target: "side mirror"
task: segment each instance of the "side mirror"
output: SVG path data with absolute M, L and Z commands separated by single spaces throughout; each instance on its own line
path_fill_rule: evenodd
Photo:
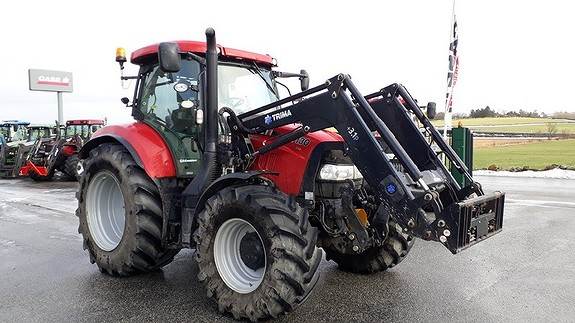
M 123 97 L 122 99 L 121 97 L 121 102 L 127 106 L 129 103 L 129 99 L 127 97 Z
M 158 57 L 160 69 L 164 72 L 169 73 L 178 72 L 181 67 L 181 61 L 179 47 L 177 43 L 168 42 L 160 43 L 158 51 Z
M 309 75 L 306 70 L 303 70 L 303 68 L 300 72 L 303 76 L 298 79 L 300 79 L 301 89 L 303 91 L 309 89 Z
M 434 102 L 428 102 L 426 110 L 427 117 L 430 119 L 434 119 L 435 118 L 437 113 L 436 112 L 436 103 Z

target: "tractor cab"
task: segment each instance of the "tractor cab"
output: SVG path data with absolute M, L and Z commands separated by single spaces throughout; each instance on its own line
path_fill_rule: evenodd
M 140 66 L 139 74 L 134 77 L 121 77 L 125 79 L 133 78 L 138 81 L 131 106 L 133 118 L 151 126 L 168 142 L 174 156 L 178 176 L 193 177 L 199 169 L 200 152 L 204 146 L 203 127 L 206 98 L 202 96 L 206 87 L 206 64 L 205 59 L 206 43 L 193 41 L 178 41 L 147 46 L 133 52 L 131 56 L 131 62 Z M 305 71 L 299 74 L 272 71 L 276 61 L 270 56 L 219 46 L 219 58 L 217 72 L 217 92 L 218 110 L 226 106 L 238 115 L 279 100 L 276 77 L 301 77 L 303 87 L 307 87 L 308 77 Z M 170 51 L 178 53 L 179 58 L 177 62 L 162 61 L 158 54 L 163 51 Z M 123 64 L 126 60 L 124 50 L 120 48 L 115 55 L 123 70 Z M 219 133 L 223 133 L 226 125 L 221 116 Z M 128 98 L 123 98 L 122 102 L 128 105 Z M 161 47 L 165 45 L 172 48 Z
M 84 141 L 89 139 L 93 133 L 94 133 L 105 125 L 105 120 L 67 120 L 65 128 L 61 128 L 60 131 L 61 136 L 67 139 L 72 138 L 78 135 Z
M 27 128 L 28 133 L 27 142 L 34 142 L 38 139 L 45 138 L 50 138 L 55 136 L 56 135 L 56 131 L 54 126 L 48 125 L 29 125 Z
M 7 120 L 0 123 L 0 134 L 6 142 L 18 141 L 25 140 L 27 136 L 26 135 L 26 128 L 30 123 L 25 121 L 11 120 Z

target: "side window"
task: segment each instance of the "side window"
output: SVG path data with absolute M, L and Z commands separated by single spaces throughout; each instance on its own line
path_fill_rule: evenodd
M 168 76 L 157 67 L 150 73 L 149 77 L 146 81 L 145 90 L 142 102 L 142 110 L 148 114 L 156 117 L 165 122 L 171 111 L 177 109 L 176 91 L 173 89 L 174 83 L 167 77 Z
M 165 73 L 156 66 L 148 73 L 145 80 L 140 102 L 140 109 L 148 118 L 157 120 L 174 130 L 180 132 L 187 132 L 187 129 L 183 129 L 181 124 L 189 125 L 190 123 L 188 119 L 193 116 L 192 109 L 198 107 L 198 90 L 199 64 L 194 61 L 183 61 L 181 70 L 176 73 Z

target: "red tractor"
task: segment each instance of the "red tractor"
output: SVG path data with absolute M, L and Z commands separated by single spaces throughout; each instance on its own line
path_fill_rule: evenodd
M 318 282 L 322 250 L 345 271 L 364 274 L 380 272 L 397 265 L 407 256 L 416 238 L 437 242 L 456 253 L 499 232 L 502 227 L 504 193 L 485 194 L 466 167 L 433 126 L 403 85 L 394 84 L 363 97 L 347 75 L 340 74 L 310 89 L 307 72 L 289 73 L 276 71 L 272 57 L 216 45 L 214 29 L 206 30 L 207 42 L 183 41 L 162 43 L 142 48 L 132 53 L 130 61 L 140 67 L 137 76 L 121 78 L 137 80 L 133 100 L 121 99 L 129 106 L 136 121 L 130 124 L 108 126 L 98 131 L 80 152 L 82 173 L 78 197 L 79 230 L 91 260 L 104 273 L 121 276 L 153 271 L 170 263 L 181 248 L 195 248 L 200 280 L 221 311 L 252 320 L 271 318 L 290 311 L 303 302 Z M 282 77 L 298 77 L 303 91 L 280 100 L 276 86 Z M 438 154 L 442 155 L 471 182 L 464 188 L 455 181 Z M 126 59 L 121 48 L 115 57 L 122 67 Z
M 68 179 L 76 180 L 78 176 L 77 170 L 79 159 L 78 154 L 84 143 L 90 138 L 92 134 L 105 125 L 105 120 L 67 120 L 65 128 L 60 128 L 58 136 L 50 137 L 38 138 L 27 157 L 26 163 L 20 169 L 20 176 L 28 176 L 36 181 L 47 181 L 52 180 L 57 169 L 64 174 Z

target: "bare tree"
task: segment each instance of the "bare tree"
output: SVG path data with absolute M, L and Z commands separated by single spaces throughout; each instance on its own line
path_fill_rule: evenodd
M 548 139 L 550 139 L 557 134 L 558 130 L 557 123 L 553 122 L 547 122 L 546 124 Z

